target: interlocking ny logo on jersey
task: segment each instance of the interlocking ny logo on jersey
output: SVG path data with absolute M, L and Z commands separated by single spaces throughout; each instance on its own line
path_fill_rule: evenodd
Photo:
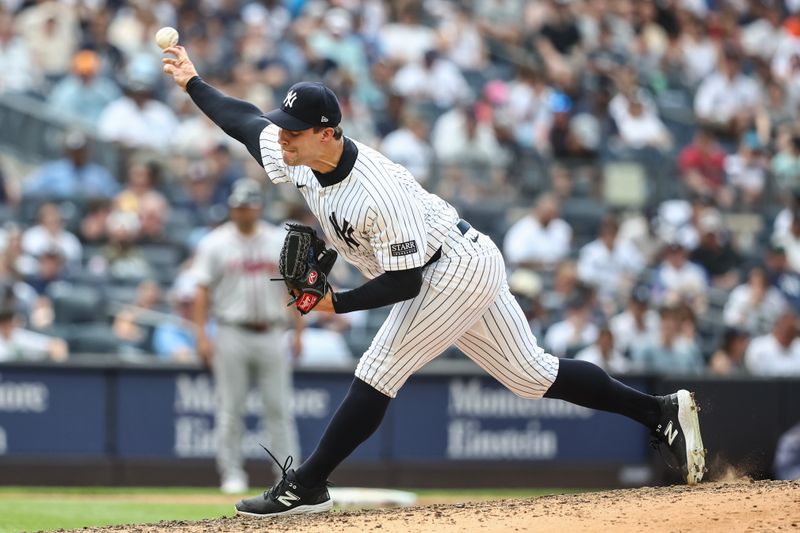
M 292 492 L 287 490 L 284 494 L 278 497 L 277 500 L 286 506 L 291 508 L 292 502 L 297 501 L 301 498 Z
M 335 211 L 328 217 L 331 223 L 337 236 L 347 244 L 348 248 L 352 249 L 357 248 L 361 245 L 352 237 L 354 229 L 346 219 L 342 219 L 342 225 L 340 225 L 336 218 Z
M 283 99 L 283 104 L 287 107 L 292 108 L 293 104 L 297 98 L 297 95 L 295 91 L 289 91 L 284 100 Z

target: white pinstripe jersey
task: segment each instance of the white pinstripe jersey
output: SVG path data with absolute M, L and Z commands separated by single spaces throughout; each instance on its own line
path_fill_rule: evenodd
M 321 185 L 309 167 L 303 166 L 288 167 L 283 161 L 278 140 L 279 127 L 271 124 L 262 131 L 260 141 L 262 162 L 269 179 L 274 183 L 293 182 L 320 223 L 328 242 L 349 262 L 368 278 L 374 278 L 386 271 L 410 269 L 423 266 L 427 261 L 444 243 L 450 230 L 458 221 L 456 210 L 445 201 L 423 189 L 408 170 L 367 146 L 353 140 L 359 151 L 351 173 L 344 180 L 326 187 Z

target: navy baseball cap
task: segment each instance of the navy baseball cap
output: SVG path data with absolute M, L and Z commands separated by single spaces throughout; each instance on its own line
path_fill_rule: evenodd
M 315 127 L 336 127 L 341 122 L 341 110 L 337 99 L 334 93 L 322 83 L 314 82 L 300 82 L 291 86 L 279 108 L 265 114 L 266 118 L 279 127 L 291 131 L 299 131 Z

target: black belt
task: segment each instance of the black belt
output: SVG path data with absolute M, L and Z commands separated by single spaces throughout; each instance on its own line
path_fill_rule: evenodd
M 221 324 L 256 333 L 265 333 L 270 331 L 271 327 L 269 323 L 263 322 L 229 322 L 221 321 Z
M 459 219 L 456 226 L 462 235 L 464 235 L 471 229 L 471 225 L 463 219 Z M 441 246 L 431 257 L 426 263 L 423 268 L 428 266 L 437 261 L 441 258 L 442 251 Z

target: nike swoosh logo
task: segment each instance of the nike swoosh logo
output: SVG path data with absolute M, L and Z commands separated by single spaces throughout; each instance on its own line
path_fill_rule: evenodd
M 477 243 L 478 239 L 478 235 L 475 235 L 477 236 L 473 236 L 475 237 L 471 239 L 473 243 L 474 242 Z
M 299 184 L 295 186 L 299 189 L 301 189 L 307 186 L 303 184 Z

